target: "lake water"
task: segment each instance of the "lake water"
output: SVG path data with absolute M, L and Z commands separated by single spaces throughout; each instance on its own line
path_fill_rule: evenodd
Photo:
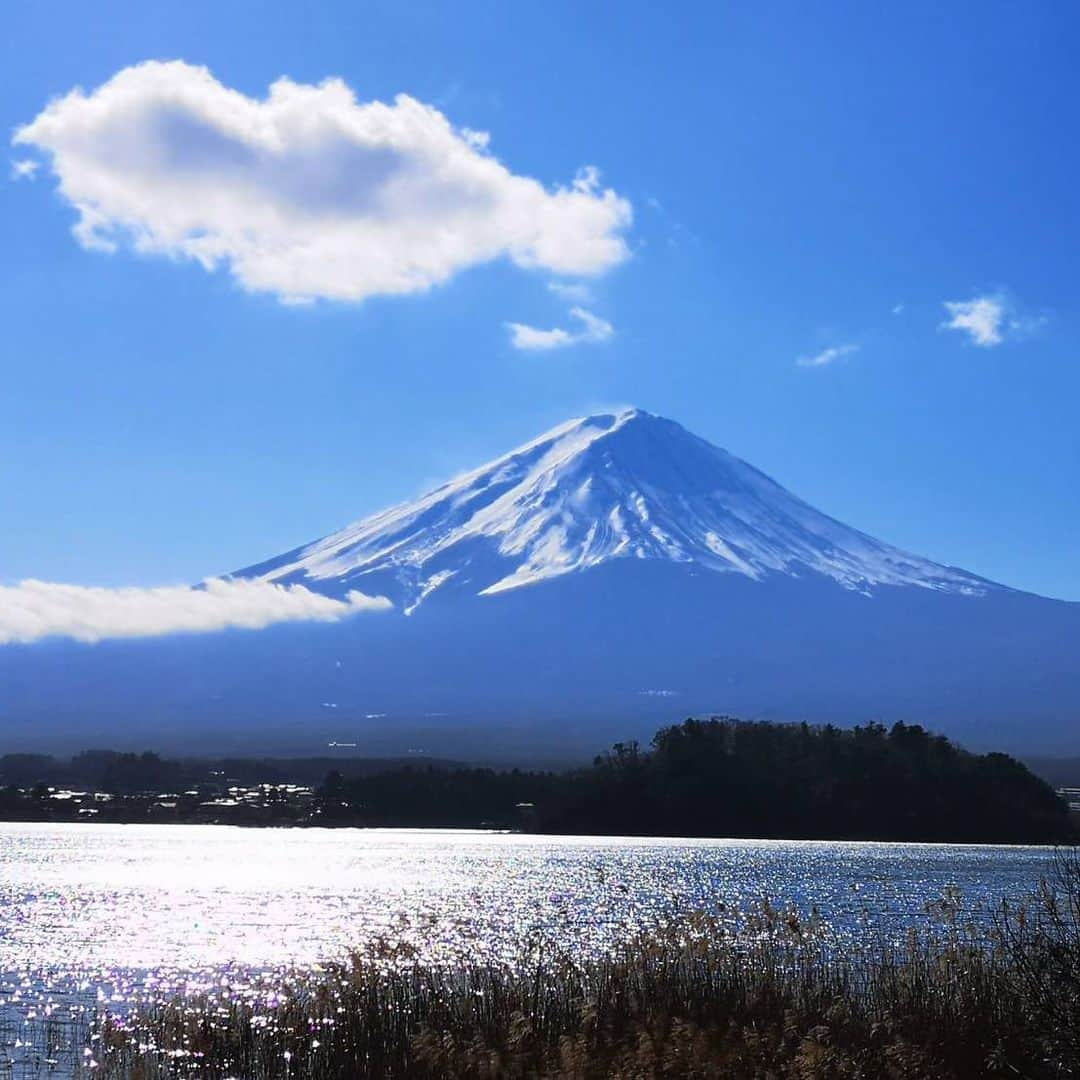
M 260 976 L 339 957 L 346 949 L 382 938 L 410 942 L 431 960 L 451 962 L 457 957 L 512 959 L 536 938 L 580 951 L 598 950 L 676 908 L 748 907 L 761 897 L 818 910 L 838 938 L 866 935 L 869 924 L 892 937 L 927 921 L 926 905 L 957 889 L 970 908 L 1029 893 L 1050 867 L 1051 853 L 1044 848 L 856 843 L 547 837 L 436 830 L 251 830 L 214 826 L 149 826 L 0 824 L 0 1017 L 0 1077 L 18 1039 L 20 1018 L 39 1019 L 48 1009 L 98 1001 L 120 1007 L 134 998 L 228 987 L 231 994 L 251 993 Z

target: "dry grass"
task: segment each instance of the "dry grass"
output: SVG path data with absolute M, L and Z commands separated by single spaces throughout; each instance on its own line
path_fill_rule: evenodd
M 438 969 L 392 947 L 356 955 L 292 987 L 271 1007 L 180 1000 L 128 1021 L 106 1021 L 98 1034 L 97 1054 L 106 1077 L 146 1080 L 162 1077 L 327 1080 L 361 1077 L 483 1078 L 488 1077 L 631 1078 L 656 1077 L 867 1078 L 1066 1077 L 1080 1075 L 1080 862 L 1062 858 L 1057 876 L 1024 908 L 1002 907 L 990 926 L 965 926 L 947 897 L 935 928 L 894 943 L 879 941 L 840 951 L 813 921 L 766 905 L 740 919 L 692 914 L 655 933 L 629 941 L 613 956 L 583 961 L 540 946 L 512 967 L 478 963 Z
M 65 1080 L 79 1073 L 87 1059 L 84 1052 L 92 1032 L 94 1009 L 78 1003 L 40 1005 L 25 1012 L 15 1003 L 5 1000 L 0 1003 L 0 1080 Z

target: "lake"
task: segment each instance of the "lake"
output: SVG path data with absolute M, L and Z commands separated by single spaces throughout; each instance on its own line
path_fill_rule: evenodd
M 243 995 L 294 966 L 310 965 L 379 939 L 410 942 L 430 960 L 448 962 L 463 956 L 513 960 L 530 941 L 582 951 L 600 950 L 676 908 L 746 908 L 762 897 L 816 909 L 839 939 L 865 935 L 871 927 L 893 938 L 928 920 L 926 905 L 957 890 L 971 909 L 1029 893 L 1050 867 L 1052 853 L 1046 848 L 872 843 L 557 837 L 437 830 L 246 830 L 226 826 L 0 824 L 0 1077 L 5 1058 L 18 1058 L 19 1023 L 103 1001 L 121 1009 L 130 1000 L 202 990 Z

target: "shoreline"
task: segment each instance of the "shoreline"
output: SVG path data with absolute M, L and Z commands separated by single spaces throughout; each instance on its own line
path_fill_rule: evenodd
M 0 830 L 9 825 L 73 826 L 78 829 L 102 826 L 124 828 L 194 828 L 233 829 L 238 832 L 323 833 L 354 833 L 368 835 L 404 834 L 491 837 L 504 836 L 538 840 L 585 841 L 600 846 L 622 841 L 671 845 L 713 845 L 720 847 L 731 845 L 819 845 L 824 848 L 841 846 L 855 848 L 976 848 L 1022 850 L 1026 849 L 1051 852 L 1080 850 L 1080 839 L 1060 841 L 929 840 L 886 839 L 857 837 L 787 836 L 700 836 L 651 833 L 539 833 L 517 828 L 501 828 L 465 825 L 377 825 L 316 823 L 308 824 L 271 824 L 259 825 L 230 822 L 168 821 L 96 821 L 0 819 Z
M 787 844 L 864 847 L 889 847 L 1034 849 L 1052 852 L 1080 849 L 1080 838 L 1060 841 L 995 841 L 852 837 L 727 835 L 715 836 L 685 834 L 629 833 L 544 832 L 500 827 L 447 825 L 369 825 L 353 823 L 251 823 L 183 820 L 174 821 L 57 819 L 0 819 L 0 828 L 13 825 L 93 827 L 148 828 L 209 828 L 217 830 L 339 833 L 350 831 L 371 835 L 400 834 L 440 834 L 485 837 L 503 836 L 547 840 L 594 842 L 599 845 L 619 841 L 668 844 L 758 845 Z

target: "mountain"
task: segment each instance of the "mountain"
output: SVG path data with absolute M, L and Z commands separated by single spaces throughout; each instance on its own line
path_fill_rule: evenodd
M 0 712 L 7 745 L 130 745 L 219 751 L 321 753 L 329 740 L 356 742 L 363 753 L 423 753 L 500 760 L 579 759 L 618 739 L 647 736 L 658 726 L 700 712 L 842 724 L 872 720 L 923 723 L 975 747 L 1049 753 L 1080 753 L 1080 605 L 1033 596 L 894 548 L 822 514 L 749 465 L 671 422 L 637 409 L 574 420 L 430 493 L 232 575 L 301 585 L 335 597 L 355 590 L 392 599 L 393 613 L 332 624 L 279 625 L 265 630 L 82 645 L 62 640 L 0 650 Z
M 354 589 L 388 595 L 409 615 L 438 592 L 455 591 L 482 597 L 540 583 L 623 559 L 654 560 L 760 580 L 776 574 L 799 578 L 815 575 L 864 593 L 884 585 L 921 587 L 952 594 L 979 595 L 996 586 L 972 575 L 905 553 L 849 528 L 816 511 L 745 462 L 695 436 L 676 423 L 636 409 L 574 420 L 418 499 L 368 517 L 318 541 L 238 572 L 238 576 L 304 585 L 337 596 Z

